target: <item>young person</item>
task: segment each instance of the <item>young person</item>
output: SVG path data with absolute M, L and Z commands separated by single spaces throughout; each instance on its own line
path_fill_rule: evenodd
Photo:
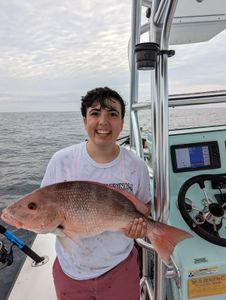
M 64 181 L 81 180 L 100 182 L 132 193 L 149 206 L 150 197 L 149 186 L 149 176 L 146 164 L 131 151 L 119 146 L 116 141 L 123 127 L 125 112 L 125 105 L 123 100 L 117 92 L 105 87 L 91 90 L 82 98 L 81 109 L 84 125 L 88 135 L 88 141 L 65 148 L 55 153 L 49 163 L 42 182 L 42 186 Z M 54 263 L 53 270 L 54 283 L 58 300 L 114 300 L 140 300 L 139 285 L 139 267 L 137 253 L 133 239 L 146 236 L 146 225 L 143 219 L 136 219 L 126 227 L 124 233 L 107 231 L 95 236 L 83 238 L 77 243 L 67 238 L 56 237 L 56 249 L 57 257 Z M 67 248 L 64 244 L 66 238 Z

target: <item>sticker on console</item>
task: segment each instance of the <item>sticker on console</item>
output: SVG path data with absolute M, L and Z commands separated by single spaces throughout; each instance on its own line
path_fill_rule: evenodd
M 193 270 L 189 271 L 188 276 L 190 278 L 195 278 L 197 277 L 210 275 L 217 274 L 219 272 L 217 267 L 211 267 L 209 268 L 204 268 L 196 270 Z
M 202 276 L 196 276 L 198 277 L 188 279 L 187 283 L 188 293 L 188 297 L 189 299 L 201 297 L 217 295 L 226 293 L 226 274 L 216 274 L 218 275 Z

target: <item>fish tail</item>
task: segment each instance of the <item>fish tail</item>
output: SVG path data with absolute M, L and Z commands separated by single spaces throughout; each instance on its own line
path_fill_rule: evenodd
M 148 226 L 147 235 L 148 239 L 152 242 L 153 247 L 165 264 L 168 265 L 169 263 L 170 255 L 171 255 L 173 251 L 175 246 L 181 241 L 188 238 L 191 238 L 192 236 L 191 234 L 185 231 L 175 227 L 165 224 L 158 222 L 154 222 L 154 228 L 152 224 L 152 226 Z

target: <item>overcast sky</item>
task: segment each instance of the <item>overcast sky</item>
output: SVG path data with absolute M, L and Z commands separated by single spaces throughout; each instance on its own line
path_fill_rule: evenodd
M 69 0 L 29 0 L 25 1 L 17 0 L 2 0 L 0 4 L 0 111 L 55 111 L 78 110 L 80 103 L 80 99 L 89 89 L 99 86 L 108 86 L 117 90 L 128 102 L 129 90 L 128 41 L 130 36 L 131 0 L 114 0 L 110 1 L 92 0 L 81 1 Z M 226 89 L 226 32 L 224 31 L 209 42 L 192 45 L 171 48 L 176 50 L 176 55 L 170 59 L 170 80 L 169 85 L 170 93 L 187 92 L 221 89 Z M 147 101 L 149 83 L 146 75 L 141 75 L 142 97 Z

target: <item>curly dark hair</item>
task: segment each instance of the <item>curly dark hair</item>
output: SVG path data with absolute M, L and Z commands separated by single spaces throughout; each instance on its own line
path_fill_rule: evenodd
M 122 119 L 124 119 L 125 113 L 125 103 L 121 96 L 115 91 L 107 87 L 98 87 L 87 92 L 87 94 L 81 98 L 81 112 L 83 117 L 86 117 L 87 112 L 87 108 L 92 107 L 95 103 L 100 103 L 101 108 L 108 108 L 110 107 L 109 100 L 114 101 L 116 101 L 115 100 L 119 102 L 121 106 L 121 115 Z

